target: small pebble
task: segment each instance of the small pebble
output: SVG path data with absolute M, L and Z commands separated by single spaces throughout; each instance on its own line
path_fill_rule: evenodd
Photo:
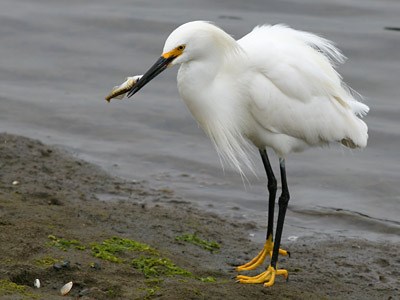
M 70 262 L 68 261 L 63 261 L 61 262 L 60 262 L 53 264 L 53 267 L 55 270 L 68 269 L 70 268 Z
M 90 267 L 96 270 L 101 270 L 101 265 L 99 263 L 95 262 L 91 264 Z
M 16 180 L 12 182 L 12 185 L 18 185 L 19 183 L 20 182 Z
M 64 268 L 69 268 L 70 266 L 70 261 L 62 261 L 61 263 L 61 267 Z

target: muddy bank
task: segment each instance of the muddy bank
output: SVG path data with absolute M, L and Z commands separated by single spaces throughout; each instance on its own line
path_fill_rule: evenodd
M 130 182 L 111 177 L 100 169 L 83 161 L 78 160 L 61 150 L 27 138 L 4 134 L 0 134 L 0 299 L 7 299 L 153 299 L 264 299 L 271 296 L 277 299 L 398 299 L 400 271 L 400 258 L 398 246 L 392 244 L 333 238 L 322 240 L 318 238 L 283 242 L 285 247 L 292 252 L 291 258 L 282 258 L 279 265 L 288 269 L 290 274 L 289 283 L 280 278 L 272 288 L 265 288 L 261 285 L 237 285 L 232 277 L 236 275 L 233 266 L 249 260 L 260 250 L 261 244 L 251 243 L 248 232 L 260 224 L 238 223 L 202 211 L 175 195 L 172 189 L 153 189 L 144 182 Z M 59 296 L 59 288 L 71 280 L 75 284 L 67 297 Z M 38 290 L 32 286 L 36 278 L 40 279 L 41 286 Z

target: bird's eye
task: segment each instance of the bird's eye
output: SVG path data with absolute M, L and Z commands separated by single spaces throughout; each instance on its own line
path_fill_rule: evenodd
M 181 45 L 177 47 L 177 50 L 182 51 L 185 49 L 185 45 Z

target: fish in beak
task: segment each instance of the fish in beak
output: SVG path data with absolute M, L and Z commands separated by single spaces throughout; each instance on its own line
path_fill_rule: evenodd
M 110 102 L 110 100 L 114 98 L 119 99 L 123 99 L 128 91 L 130 91 L 137 83 L 142 76 L 143 75 L 138 75 L 131 77 L 127 77 L 125 82 L 124 82 L 120 85 L 114 87 L 112 90 L 105 98 L 106 101 Z

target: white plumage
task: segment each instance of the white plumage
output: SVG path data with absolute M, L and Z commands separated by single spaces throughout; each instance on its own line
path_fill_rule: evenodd
M 223 157 L 242 172 L 244 164 L 251 168 L 251 163 L 247 156 L 248 140 L 259 148 L 271 147 L 281 158 L 294 151 L 300 151 L 312 146 L 321 146 L 334 142 L 340 142 L 350 148 L 366 146 L 368 137 L 366 124 L 355 115 L 365 115 L 369 109 L 366 105 L 356 100 L 334 68 L 335 64 L 344 62 L 345 58 L 331 42 L 313 34 L 292 29 L 283 25 L 266 25 L 257 27 L 251 32 L 237 41 L 217 27 L 207 22 L 196 21 L 184 24 L 171 33 L 165 44 L 164 54 L 181 44 L 186 45 L 185 51 L 170 64 L 181 64 L 178 75 L 178 86 L 180 95 L 197 121 L 212 140 Z
M 238 271 L 252 270 L 261 265 L 267 256 L 271 255 L 271 262 L 266 271 L 254 277 L 239 275 L 236 279 L 242 283 L 263 283 L 267 286 L 273 285 L 278 274 L 288 278 L 287 270 L 277 268 L 278 255 L 288 255 L 287 251 L 280 249 L 284 220 L 290 196 L 286 176 L 285 158 L 289 153 L 303 150 L 309 147 L 328 145 L 333 142 L 338 142 L 349 148 L 362 148 L 366 146 L 368 137 L 368 127 L 359 117 L 367 114 L 369 108 L 364 104 L 356 100 L 335 69 L 336 64 L 343 63 L 345 58 L 331 42 L 308 32 L 298 31 L 282 25 L 266 25 L 257 27 L 241 39 L 237 41 L 218 27 L 204 21 L 196 21 L 182 25 L 172 32 L 166 41 L 162 55 L 157 61 L 135 84 L 129 92 L 128 97 L 132 96 L 151 80 L 169 66 L 181 64 L 177 77 L 179 93 L 196 120 L 212 140 L 221 156 L 243 173 L 244 166 L 253 169 L 248 154 L 252 143 L 259 149 L 268 180 L 269 200 L 267 235 L 265 245 L 259 254 L 249 262 L 237 267 Z M 279 198 L 279 209 L 275 239 L 273 239 L 274 210 L 277 184 L 266 150 L 271 147 L 280 158 L 280 167 L 282 192 Z M 117 90 L 117 94 L 125 92 L 123 88 Z

